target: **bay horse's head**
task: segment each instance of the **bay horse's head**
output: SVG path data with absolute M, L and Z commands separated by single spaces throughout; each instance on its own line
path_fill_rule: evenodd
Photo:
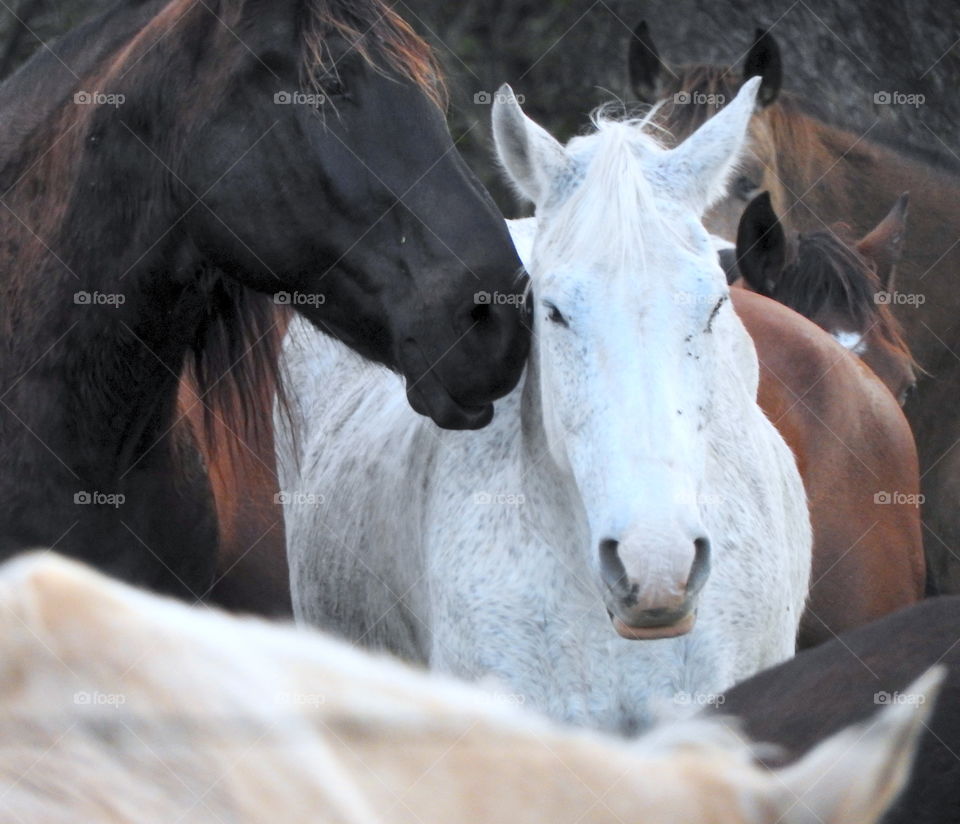
M 494 134 L 500 159 L 519 191 L 536 204 L 538 228 L 528 263 L 532 281 L 532 311 L 535 332 L 531 360 L 547 449 L 560 477 L 572 480 L 585 512 L 588 562 L 617 631 L 626 638 L 662 638 L 684 634 L 693 627 L 699 594 L 710 574 L 711 542 L 705 514 L 714 504 L 705 470 L 717 421 L 730 398 L 752 398 L 756 392 L 757 358 L 729 302 L 729 291 L 701 215 L 720 194 L 740 152 L 759 82 L 748 82 L 734 102 L 675 149 L 667 150 L 645 131 L 643 122 L 597 119 L 597 131 L 563 146 L 524 114 L 507 87 L 493 108 Z
M 774 119 L 781 114 L 771 105 L 779 99 L 782 80 L 782 61 L 779 46 L 771 34 L 761 29 L 756 30 L 754 42 L 739 70 L 734 67 L 702 64 L 668 65 L 661 58 L 644 20 L 635 29 L 629 45 L 628 60 L 631 90 L 639 101 L 657 105 L 656 121 L 678 141 L 683 140 L 736 96 L 743 83 L 755 76 L 762 77 L 756 108 L 749 127 L 749 140 L 738 163 L 738 168 L 725 195 L 716 202 L 704 218 L 704 224 L 711 233 L 731 241 L 735 239 L 739 219 L 748 202 L 761 191 L 770 192 L 776 208 L 782 213 L 786 209 L 787 195 L 780 180 L 779 167 L 780 158 L 776 149 Z
M 91 107 L 86 151 L 99 153 L 98 187 L 117 187 L 127 208 L 161 212 L 172 197 L 163 228 L 180 241 L 172 264 L 183 277 L 202 262 L 294 309 L 368 358 L 393 366 L 406 377 L 408 398 L 415 409 L 449 428 L 476 428 L 490 420 L 493 400 L 510 390 L 519 378 L 528 348 L 528 333 L 512 302 L 485 299 L 485 294 L 517 292 L 521 266 L 496 207 L 455 150 L 445 123 L 438 68 L 427 45 L 381 0 L 286 0 L 204 3 L 175 0 L 156 6 L 142 26 L 95 76 L 80 83 L 124 98 L 124 105 Z
M 894 291 L 895 270 L 904 242 L 908 195 L 902 195 L 885 218 L 862 238 L 856 241 L 842 223 L 821 231 L 787 234 L 774 211 L 767 192 L 752 200 L 741 218 L 737 238 L 736 265 L 748 288 L 781 302 L 813 321 L 868 364 L 903 406 L 916 386 L 916 365 L 889 304 Z

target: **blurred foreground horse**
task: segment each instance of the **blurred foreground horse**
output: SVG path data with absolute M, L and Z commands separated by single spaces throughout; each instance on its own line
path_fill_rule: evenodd
M 0 735 L 0 813 L 5 821 L 113 824 L 226 821 L 343 824 L 497 824 L 520 820 L 534 824 L 617 824 L 641 820 L 647 824 L 808 824 L 874 824 L 908 777 L 917 735 L 931 709 L 938 676 L 932 672 L 910 687 L 925 703 L 886 707 L 864 723 L 840 731 L 788 769 L 771 771 L 753 764 L 751 748 L 719 721 L 690 721 L 632 743 L 559 727 L 479 690 L 377 658 L 320 635 L 192 607 L 133 588 L 50 554 L 27 556 L 0 567 Z

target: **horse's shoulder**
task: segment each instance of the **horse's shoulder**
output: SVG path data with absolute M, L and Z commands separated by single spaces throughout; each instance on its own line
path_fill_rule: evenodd
M 820 403 L 834 402 L 840 398 L 840 388 L 844 388 L 843 397 L 858 392 L 873 392 L 872 373 L 862 367 L 860 360 L 846 351 L 834 338 L 811 321 L 777 301 L 736 287 L 732 292 L 734 307 L 756 346 L 762 372 L 774 378 L 784 389 Z

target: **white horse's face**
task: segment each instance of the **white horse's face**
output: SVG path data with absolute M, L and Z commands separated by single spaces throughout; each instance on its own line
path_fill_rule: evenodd
M 631 124 L 602 124 L 597 134 L 575 139 L 565 148 L 523 115 L 516 103 L 499 103 L 493 113 L 500 158 L 520 189 L 537 204 L 538 229 L 528 264 L 533 284 L 534 346 L 546 439 L 554 463 L 573 477 L 589 520 L 589 560 L 617 632 L 628 638 L 662 638 L 687 633 L 694 625 L 697 597 L 709 575 L 711 538 L 705 526 L 701 505 L 710 491 L 703 487 L 717 396 L 742 389 L 730 386 L 729 361 L 740 340 L 730 335 L 732 311 L 727 283 L 700 215 L 722 188 L 741 147 L 757 86 L 748 82 L 736 100 L 675 150 L 665 151 Z

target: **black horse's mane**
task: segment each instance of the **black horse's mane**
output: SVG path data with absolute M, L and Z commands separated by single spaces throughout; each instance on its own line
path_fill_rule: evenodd
M 849 227 L 841 223 L 828 229 L 796 234 L 794 259 L 785 266 L 778 280 L 774 295 L 777 300 L 807 318 L 814 318 L 825 309 L 836 311 L 852 320 L 857 329 L 873 329 L 891 344 L 905 353 L 909 353 L 902 327 L 887 303 L 877 301 L 877 295 L 884 290 L 884 285 L 866 258 L 857 251 Z
M 787 264 L 777 283 L 776 299 L 808 318 L 814 317 L 825 308 L 839 310 L 854 320 L 860 329 L 871 324 L 878 307 L 875 296 L 882 286 L 867 260 L 831 229 L 797 234 L 795 258 Z M 839 226 L 835 230 L 845 233 L 845 227 Z

